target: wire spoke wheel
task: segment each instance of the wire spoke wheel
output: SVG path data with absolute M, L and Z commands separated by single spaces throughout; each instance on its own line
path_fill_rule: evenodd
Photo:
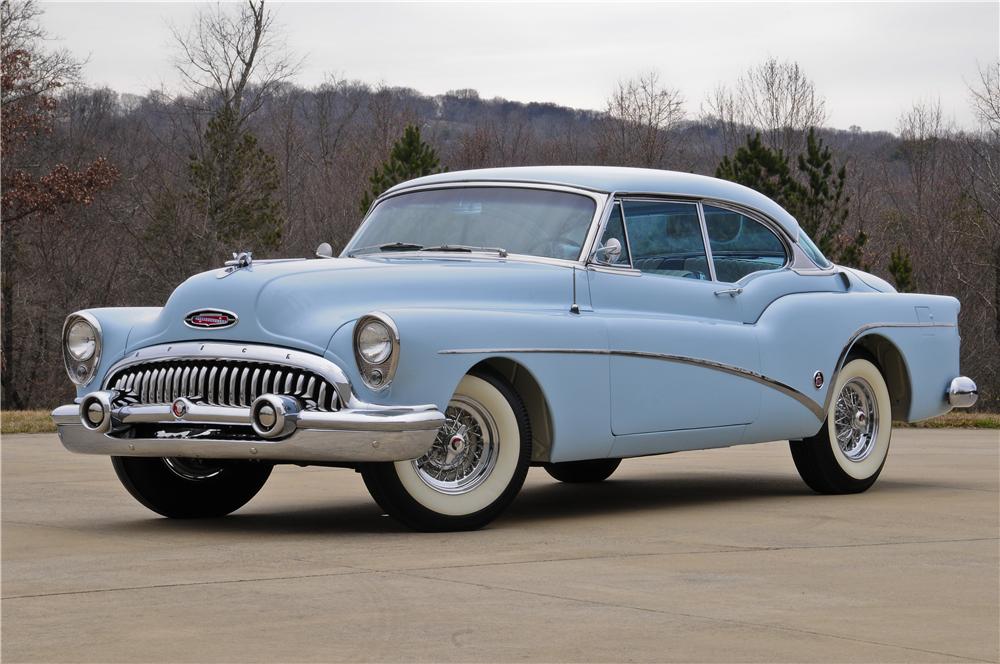
M 874 444 L 878 434 L 879 416 L 876 399 L 873 389 L 869 383 L 862 378 L 856 377 L 846 383 L 838 396 L 835 411 L 834 424 L 837 442 L 845 457 L 854 462 L 860 462 L 867 458 L 874 448 Z
M 429 487 L 446 494 L 461 494 L 475 489 L 490 475 L 498 457 L 497 425 L 482 404 L 467 396 L 458 396 L 450 402 L 446 412 L 446 424 L 442 426 L 432 447 L 425 455 L 413 461 L 417 474 Z

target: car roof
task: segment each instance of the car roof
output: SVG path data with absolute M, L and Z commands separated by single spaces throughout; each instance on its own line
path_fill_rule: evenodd
M 403 182 L 389 189 L 386 193 L 397 193 L 403 190 L 426 185 L 471 182 L 515 182 L 563 185 L 606 193 L 617 192 L 622 193 L 688 196 L 729 202 L 759 211 L 780 225 L 794 241 L 798 238 L 799 225 L 793 216 L 771 199 L 748 187 L 720 179 L 689 173 L 655 169 L 597 166 L 527 166 L 468 170 L 440 173 Z

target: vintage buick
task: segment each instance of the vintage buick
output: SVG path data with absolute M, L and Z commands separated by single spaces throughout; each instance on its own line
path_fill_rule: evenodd
M 950 297 L 899 293 L 877 276 L 831 264 L 783 207 L 753 190 L 717 179 L 667 171 L 594 167 L 529 167 L 445 173 L 402 183 L 380 196 L 339 258 L 322 244 L 315 259 L 255 260 L 245 251 L 224 266 L 182 282 L 163 307 L 91 309 L 70 314 L 63 331 L 65 365 L 79 398 L 53 411 L 62 442 L 72 452 L 109 455 L 124 486 L 141 504 L 167 517 L 218 517 L 240 508 L 259 491 L 275 464 L 344 466 L 358 470 L 378 505 L 405 525 L 422 530 L 472 529 L 492 521 L 514 500 L 532 464 L 564 482 L 598 482 L 610 476 L 623 458 L 786 439 L 800 476 L 814 492 L 861 493 L 875 482 L 886 460 L 893 420 L 916 421 L 976 403 L 977 385 L 959 374 L 958 302 Z

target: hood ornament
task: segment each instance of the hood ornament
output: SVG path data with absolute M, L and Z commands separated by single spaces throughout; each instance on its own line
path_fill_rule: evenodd
M 221 279 L 241 269 L 250 269 L 253 261 L 252 256 L 252 252 L 247 251 L 232 252 L 233 259 L 225 262 L 225 269 L 216 277 Z

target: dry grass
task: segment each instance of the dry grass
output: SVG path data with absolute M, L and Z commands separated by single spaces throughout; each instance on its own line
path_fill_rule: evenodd
M 955 411 L 932 419 L 914 423 L 895 422 L 893 426 L 907 428 L 960 428 L 983 429 L 1000 429 L 1000 414 Z M 30 410 L 28 411 L 1 411 L 0 416 L 0 433 L 5 434 L 36 433 L 53 433 L 56 429 L 48 410 Z
M 894 426 L 909 428 L 960 428 L 983 429 L 1000 429 L 1000 414 L 991 413 L 968 412 L 957 410 L 935 418 L 914 423 L 895 422 Z
M 27 433 L 51 433 L 57 430 L 48 410 L 8 411 L 0 411 L 0 433 L 4 434 Z

